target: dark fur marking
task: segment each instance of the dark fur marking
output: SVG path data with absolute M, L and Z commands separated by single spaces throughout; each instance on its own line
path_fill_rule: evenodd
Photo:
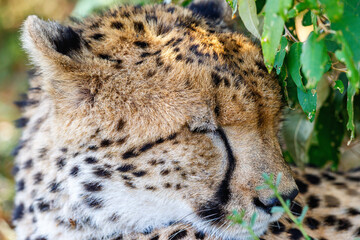
M 81 40 L 79 34 L 74 31 L 71 27 L 61 27 L 59 30 L 57 37 L 53 39 L 53 42 L 55 46 L 55 50 L 60 53 L 65 55 L 69 55 L 70 52 L 74 51 L 78 51 L 81 47 Z
M 336 224 L 337 220 L 336 216 L 332 215 L 329 215 L 325 217 L 324 220 L 325 225 L 330 226 L 334 226 Z
M 164 186 L 166 188 L 170 188 L 171 186 L 171 184 L 169 183 L 165 183 Z
M 33 176 L 34 180 L 34 184 L 40 184 L 38 183 L 42 182 L 43 178 L 43 174 L 40 172 L 37 173 Z
M 56 164 L 59 170 L 61 170 L 66 164 L 66 158 L 64 157 L 58 157 L 56 160 Z
M 89 150 L 96 151 L 98 148 L 98 146 L 94 145 L 90 145 L 88 148 Z
M 285 225 L 283 223 L 279 222 L 276 223 L 270 226 L 270 230 L 273 234 L 278 235 L 283 232 L 285 231 Z
M 347 213 L 351 216 L 353 216 L 360 215 L 360 210 L 359 210 L 351 207 L 347 209 Z
M 222 12 L 222 8 L 220 5 L 220 3 L 213 1 L 206 1 L 208 2 L 204 2 L 194 3 L 189 6 L 190 10 L 199 15 L 203 17 L 211 20 L 215 20 L 221 18 L 223 14 Z
M 175 60 L 179 61 L 182 60 L 183 56 L 182 58 L 182 54 L 178 54 L 175 59 Z
M 29 120 L 28 118 L 23 117 L 21 118 L 20 118 L 16 120 L 15 121 L 14 123 L 17 128 L 22 128 L 26 126 Z
M 299 240 L 301 239 L 303 235 L 302 235 L 301 231 L 295 228 L 292 228 L 287 231 L 290 235 L 289 238 L 290 236 L 290 240 Z
M 79 171 L 79 167 L 78 166 L 74 166 L 70 171 L 70 175 L 76 177 L 77 176 Z
M 104 40 L 105 35 L 100 33 L 95 33 L 97 34 L 93 34 L 93 35 L 89 37 L 95 40 L 100 41 Z
M 117 124 L 117 128 L 116 126 L 117 130 L 118 131 L 119 131 L 124 127 L 125 123 L 126 122 L 122 119 L 120 119 Z
M 110 58 L 110 56 L 106 54 L 99 54 L 98 57 L 104 59 L 105 60 L 109 60 Z
M 135 41 L 134 44 L 138 47 L 142 48 L 146 48 L 150 45 L 146 42 L 142 41 Z
M 37 206 L 40 211 L 41 212 L 45 212 L 49 210 L 50 210 L 50 203 L 45 201 L 40 201 L 42 202 L 39 202 Z
M 88 157 L 84 159 L 85 162 L 89 164 L 94 164 L 98 162 L 98 160 L 96 158 L 92 157 Z
M 177 230 L 172 233 L 171 234 L 168 239 L 171 240 L 177 240 L 182 239 L 187 236 L 187 230 L 183 229 L 179 230 Z
M 91 182 L 89 183 L 84 183 L 84 187 L 86 191 L 93 192 L 101 191 L 102 190 L 102 186 L 100 182 Z
M 214 85 L 216 86 L 220 86 L 219 85 L 221 82 L 221 78 L 217 73 L 213 72 L 212 71 L 211 76 L 212 80 Z
M 120 30 L 123 29 L 123 25 L 124 27 L 123 23 L 122 23 L 119 21 L 115 21 L 113 22 L 112 22 L 110 26 L 111 28 Z
M 133 172 L 132 174 L 137 177 L 141 177 L 145 175 L 146 175 L 147 172 L 145 171 L 136 171 L 138 172 Z
M 93 208 L 98 209 L 102 207 L 102 201 L 103 203 L 102 199 L 93 197 L 92 196 L 88 196 L 85 198 L 85 202 L 89 207 Z
M 195 234 L 195 238 L 198 239 L 203 240 L 205 238 L 205 234 L 202 232 L 196 232 Z
M 256 65 L 259 69 L 260 70 L 267 72 L 268 72 L 267 68 L 266 67 L 263 62 L 264 61 L 258 61 L 258 59 L 255 63 Z
M 33 161 L 34 160 L 31 159 L 27 160 L 24 164 L 24 169 L 29 169 L 33 167 Z
M 150 143 L 143 145 L 139 150 L 139 152 L 144 152 L 150 149 L 154 146 L 154 143 Z
M 14 165 L 11 171 L 11 174 L 14 176 L 16 176 L 20 169 L 17 165 Z
M 106 147 L 110 146 L 113 142 L 112 141 L 108 139 L 105 139 L 101 141 L 100 146 L 102 147 Z
M 24 215 L 24 204 L 22 203 L 19 204 L 14 207 L 14 208 L 12 216 L 12 220 L 14 221 L 22 219 Z
M 60 187 L 61 183 L 59 182 L 54 182 L 50 184 L 48 188 L 50 189 L 48 190 L 52 193 L 55 193 L 60 191 Z
M 140 154 L 134 152 L 135 150 L 136 149 L 132 149 L 128 151 L 123 154 L 122 157 L 123 159 L 127 159 L 135 157 L 136 157 Z
M 356 229 L 354 233 L 354 234 L 356 237 L 360 237 L 360 227 Z
M 326 203 L 326 207 L 328 207 L 335 208 L 340 206 L 340 202 L 339 199 L 333 196 L 329 195 L 325 195 L 324 198 Z
M 296 201 L 292 201 L 290 208 L 290 209 L 295 216 L 300 216 L 302 212 L 303 208 L 300 203 Z
M 22 180 L 17 181 L 16 186 L 16 191 L 19 192 L 24 190 L 25 188 L 25 183 L 24 179 L 20 179 Z
M 122 172 L 126 172 L 131 171 L 135 169 L 135 166 L 131 164 L 127 164 L 123 165 L 117 168 L 116 170 Z
M 360 177 L 348 176 L 346 176 L 346 179 L 352 181 L 356 182 L 360 182 Z
M 320 222 L 315 219 L 311 217 L 306 217 L 304 220 L 305 224 L 312 230 L 315 230 L 319 228 Z
M 309 207 L 311 209 L 319 207 L 319 204 L 320 200 L 317 196 L 313 195 L 310 195 L 307 199 L 307 204 Z
M 143 63 L 145 61 L 143 60 L 136 62 L 135 65 L 139 65 Z
M 145 186 L 145 189 L 148 190 L 155 191 L 156 189 L 156 187 L 152 186 Z
M 164 176 L 169 174 L 171 170 L 167 169 L 162 170 L 160 171 L 160 175 L 163 175 Z
M 152 55 L 148 52 L 145 52 L 141 54 L 140 57 L 144 58 Z
M 149 240 L 159 240 L 159 236 L 158 235 L 156 235 L 154 236 Z
M 298 188 L 301 194 L 302 193 L 306 193 L 308 190 L 308 185 L 302 181 L 298 179 L 295 180 L 297 187 L 298 185 Z
M 141 22 L 134 22 L 134 27 L 135 31 L 139 33 L 143 33 L 145 31 L 144 26 L 145 25 Z
M 149 78 L 153 77 L 156 73 L 156 70 L 149 70 L 147 73 L 147 77 Z
M 100 167 L 96 167 L 94 170 L 94 174 L 97 176 L 104 178 L 110 178 L 111 176 L 111 172 L 105 169 Z
M 321 179 L 317 176 L 312 174 L 305 174 L 305 176 L 306 180 L 312 184 L 317 185 L 319 185 L 321 183 Z
M 128 181 L 126 181 L 125 184 L 125 186 L 135 189 L 136 188 L 134 184 L 132 182 Z
M 349 230 L 349 228 L 351 228 L 353 226 L 351 222 L 347 219 L 341 218 L 342 219 L 338 219 L 338 222 L 336 228 L 337 231 L 342 231 Z
M 330 173 L 323 172 L 322 175 L 323 177 L 330 181 L 336 180 L 336 177 L 329 174 Z

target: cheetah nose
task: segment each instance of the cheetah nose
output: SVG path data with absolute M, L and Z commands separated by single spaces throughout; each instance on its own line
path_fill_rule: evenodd
M 254 204 L 266 212 L 270 214 L 271 213 L 271 209 L 275 206 L 281 206 L 281 204 L 279 200 L 275 197 L 267 200 L 266 201 L 262 201 L 257 197 L 253 199 Z M 281 196 L 285 201 L 290 200 L 290 202 L 293 201 L 298 194 L 299 193 L 297 189 L 295 189 L 289 194 L 282 194 Z

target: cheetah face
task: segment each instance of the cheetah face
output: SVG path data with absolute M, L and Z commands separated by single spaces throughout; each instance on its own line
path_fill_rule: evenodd
M 271 207 L 277 204 L 270 191 L 255 191 L 256 186 L 262 185 L 262 173 L 284 174 L 279 189 L 285 198 L 292 199 L 297 195 L 297 189 L 289 169 L 283 160 L 277 137 L 281 115 L 280 89 L 273 75 L 267 73 L 263 66 L 260 50 L 246 38 L 238 34 L 217 32 L 203 20 L 193 16 L 192 12 L 172 6 L 173 12 L 166 6 L 118 9 L 100 17 L 89 18 L 68 28 L 53 22 L 45 22 L 32 15 L 24 24 L 23 35 L 24 46 L 42 77 L 44 106 L 49 112 L 50 135 L 55 148 L 59 149 L 65 146 L 68 150 L 69 162 L 58 176 L 65 188 L 55 200 L 59 203 L 58 217 L 75 221 L 90 236 L 110 236 L 115 233 L 145 232 L 152 228 L 159 228 L 178 221 L 190 223 L 199 230 L 226 239 L 243 239 L 249 237 L 247 231 L 231 223 L 227 217 L 235 210 L 245 209 L 247 221 L 255 211 L 258 215 L 254 229 L 256 234 L 262 234 L 267 228 L 269 223 L 277 220 L 281 215 L 270 213 Z

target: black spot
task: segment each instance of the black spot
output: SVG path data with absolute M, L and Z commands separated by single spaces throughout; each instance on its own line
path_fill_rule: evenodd
M 152 55 L 148 52 L 145 52 L 141 54 L 140 57 L 144 58 Z
M 256 65 L 259 69 L 260 70 L 264 70 L 262 71 L 268 72 L 267 68 L 266 67 L 263 62 L 264 61 L 256 61 L 256 63 L 255 61 Z
M 302 193 L 306 193 L 308 190 L 308 185 L 302 181 L 298 179 L 295 180 L 297 187 L 298 185 L 298 188 L 301 194 Z
M 330 226 L 334 226 L 336 224 L 337 220 L 337 218 L 333 215 L 329 215 L 325 217 L 324 220 L 325 225 Z
M 347 212 L 350 216 L 353 216 L 360 215 L 360 211 L 357 209 L 353 208 L 349 208 L 348 207 Z
M 37 173 L 33 176 L 34 180 L 34 184 L 40 184 L 38 183 L 42 182 L 43 178 L 43 174 L 40 172 Z
M 111 176 L 111 172 L 103 168 L 99 167 L 98 167 L 94 169 L 94 174 L 97 176 L 105 178 L 110 178 Z
M 95 145 L 90 145 L 88 148 L 90 150 L 95 151 L 99 148 Z
M 348 176 L 346 176 L 346 179 L 352 181 L 356 182 L 360 182 L 360 177 Z
M 134 184 L 132 182 L 128 181 L 126 181 L 125 184 L 125 186 L 135 189 L 133 188 L 136 188 Z
M 24 179 L 19 180 L 16 184 L 16 191 L 18 191 L 19 192 L 24 190 L 25 188 L 25 183 Z
M 290 237 L 291 240 L 300 240 L 302 237 L 303 236 L 300 230 L 293 228 L 289 229 L 287 232 L 289 233 Z
M 169 183 L 165 183 L 164 186 L 166 188 L 170 188 L 171 186 L 171 184 Z
M 321 179 L 317 176 L 312 174 L 305 174 L 305 176 L 306 180 L 312 184 L 317 185 L 319 185 L 321 183 Z
M 103 147 L 107 147 L 111 145 L 112 143 L 112 141 L 107 139 L 105 139 L 101 141 L 100 146 Z
M 168 169 L 163 169 L 165 170 L 161 170 L 160 174 L 164 176 L 169 174 L 170 172 L 170 170 Z
M 338 220 L 336 228 L 337 231 L 342 231 L 347 230 L 353 226 L 349 220 L 342 218 L 343 219 L 338 219 Z
M 24 168 L 27 169 L 32 168 L 33 164 L 33 160 L 31 159 L 27 160 L 24 164 Z
M 178 45 L 179 43 L 183 41 L 183 38 L 179 38 L 171 45 L 174 47 Z
M 14 207 L 14 209 L 12 215 L 12 219 L 13 221 L 22 219 L 24 215 L 24 204 L 22 203 L 19 204 Z
M 138 154 L 134 152 L 135 150 L 136 149 L 132 149 L 128 151 L 123 154 L 122 157 L 123 159 L 127 159 L 135 157 L 139 155 L 140 154 Z
M 164 63 L 159 56 L 157 59 L 156 57 L 156 62 L 157 66 L 162 66 Z
M 125 125 L 125 121 L 121 119 L 120 119 L 117 124 L 117 131 L 121 130 L 124 126 Z
M 215 86 L 218 86 L 221 82 L 221 78 L 217 73 L 213 72 L 212 71 L 211 76 L 212 80 Z
M 59 192 L 60 190 L 60 183 L 58 182 L 54 182 L 50 184 L 49 187 L 51 193 Z
M 102 202 L 103 202 L 100 198 L 96 198 L 91 196 L 87 196 L 85 199 L 85 203 L 90 207 L 93 208 L 98 209 L 102 207 Z
M 319 228 L 320 222 L 315 219 L 311 217 L 306 217 L 304 220 L 305 224 L 312 230 L 318 229 Z
M 14 165 L 11 171 L 12 175 L 14 176 L 19 172 L 20 168 L 16 165 Z
M 78 166 L 74 166 L 70 171 L 70 175 L 75 176 L 77 176 L 79 171 L 79 167 Z
M 17 156 L 20 151 L 25 145 L 27 142 L 27 140 L 20 140 L 16 147 L 13 149 L 11 155 L 13 156 Z
M 150 45 L 146 42 L 142 41 L 135 41 L 134 44 L 139 47 L 142 48 L 146 48 Z
M 115 21 L 111 23 L 110 27 L 116 29 L 120 30 L 123 29 L 123 24 L 119 21 Z
M 102 189 L 102 185 L 98 182 L 91 182 L 89 183 L 84 183 L 84 187 L 86 191 L 93 192 L 101 191 Z
M 179 52 L 180 50 L 179 46 L 178 48 L 177 46 L 176 48 L 172 50 L 175 52 Z
M 179 61 L 182 60 L 182 54 L 178 54 L 175 59 L 175 60 Z
M 313 195 L 310 195 L 307 199 L 307 204 L 309 207 L 311 209 L 319 207 L 319 204 L 320 200 L 317 196 Z
M 326 179 L 330 181 L 336 180 L 336 177 L 333 176 L 329 174 L 324 172 L 323 174 L 322 172 L 322 176 Z
M 333 196 L 329 195 L 325 195 L 324 198 L 326 203 L 326 207 L 330 207 L 335 208 L 340 206 L 340 202 L 339 199 Z
M 123 165 L 117 168 L 116 170 L 122 172 L 127 172 L 132 170 L 136 168 L 132 165 L 130 164 L 126 164 L 124 165 Z
M 165 140 L 162 138 L 160 138 L 156 140 L 155 143 L 156 144 L 160 144 L 164 142 Z
M 187 230 L 182 229 L 180 230 L 175 231 L 172 233 L 171 234 L 168 239 L 171 240 L 178 240 L 183 238 L 187 236 Z
M 277 223 L 272 223 L 274 224 L 270 226 L 270 230 L 273 234 L 278 235 L 283 232 L 285 231 L 285 226 L 284 224 L 280 222 L 275 222 Z
M 203 240 L 205 238 L 205 234 L 202 232 L 196 232 L 195 234 L 195 238 L 198 239 Z
M 72 51 L 77 51 L 80 49 L 81 45 L 81 40 L 79 35 L 70 27 L 62 27 L 59 31 L 59 32 L 58 36 L 54 39 L 53 38 L 53 42 L 55 46 L 55 50 L 60 53 L 67 55 Z
M 35 240 L 49 240 L 44 236 L 39 236 L 34 239 Z
M 89 37 L 93 38 L 92 39 L 100 41 L 103 40 L 105 35 L 100 33 L 97 33 Z
M 106 54 L 99 54 L 98 57 L 106 60 L 110 60 L 110 56 Z
M 49 210 L 50 210 L 50 204 L 48 202 L 42 201 L 40 202 L 39 202 L 37 206 L 38 206 L 38 208 L 41 212 L 45 212 Z
M 134 27 L 135 31 L 139 33 L 143 33 L 144 31 L 144 24 L 141 22 L 134 22 Z
M 208 19 L 214 20 L 218 19 L 222 17 L 222 9 L 224 9 L 220 6 L 220 2 L 210 1 L 206 1 L 208 2 L 203 2 L 195 3 L 191 4 L 189 8 L 195 13 Z
M 143 60 L 136 62 L 135 65 L 139 65 L 143 63 L 145 61 Z
M 84 161 L 89 164 L 94 164 L 98 162 L 98 160 L 96 158 L 92 157 L 87 157 L 87 159 L 86 157 Z
M 220 108 L 217 104 L 214 109 L 214 112 L 216 116 L 220 116 Z
M 147 73 L 147 77 L 149 78 L 155 75 L 156 74 L 156 70 L 149 70 Z
M 303 208 L 297 201 L 293 201 L 290 207 L 291 212 L 296 216 L 300 216 L 302 212 Z
M 137 177 L 141 177 L 145 175 L 146 175 L 147 172 L 145 171 L 136 171 L 138 172 L 133 172 L 132 174 Z
M 150 149 L 154 146 L 154 143 L 148 143 L 144 145 L 140 148 L 140 150 L 138 151 L 143 152 L 144 152 Z
M 146 191 L 147 190 L 151 190 L 152 191 L 156 190 L 156 187 L 152 186 L 145 186 Z
M 65 157 L 58 157 L 56 161 L 56 164 L 59 170 L 60 170 L 66 165 L 66 161 Z
M 14 123 L 17 128 L 22 128 L 26 126 L 29 120 L 28 118 L 23 117 L 21 118 L 20 118 L 16 120 L 15 121 Z

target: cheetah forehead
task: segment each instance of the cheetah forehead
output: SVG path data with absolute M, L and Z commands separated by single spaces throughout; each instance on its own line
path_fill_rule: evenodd
M 273 119 L 280 114 L 280 89 L 273 74 L 268 74 L 259 48 L 248 39 L 240 34 L 230 32 L 219 24 L 208 21 L 189 10 L 171 5 L 156 5 L 141 7 L 119 7 L 97 16 L 90 17 L 66 27 L 56 23 L 42 21 L 33 17 L 28 19 L 24 25 L 23 42 L 31 57 L 44 76 L 45 89 L 53 100 L 61 122 L 76 119 L 91 119 L 94 125 L 109 129 L 109 133 L 123 123 L 127 123 L 128 129 L 137 129 L 138 137 L 144 139 L 148 131 L 144 126 L 153 126 L 152 132 L 156 132 L 165 137 L 187 124 L 195 127 L 252 123 L 256 124 L 260 127 L 269 125 L 274 126 Z M 73 128 L 78 128 L 81 123 L 76 123 Z

